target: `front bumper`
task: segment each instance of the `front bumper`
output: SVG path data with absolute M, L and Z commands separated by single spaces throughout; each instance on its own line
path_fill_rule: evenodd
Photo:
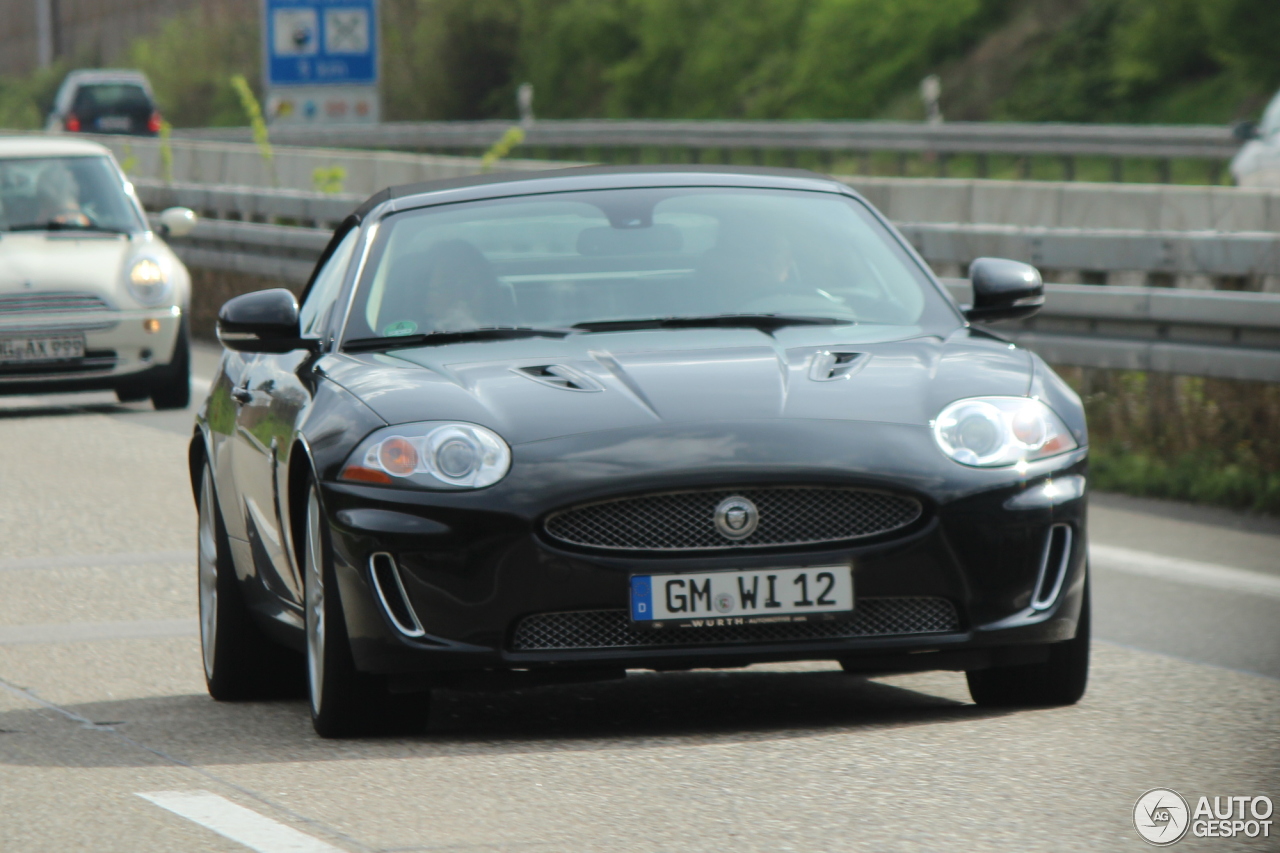
M 874 671 L 965 669 L 1037 659 L 1050 644 L 1074 637 L 1084 589 L 1086 560 L 1086 501 L 1081 497 L 1030 509 L 1006 509 L 1007 500 L 1052 478 L 1086 473 L 1086 451 L 1082 450 L 945 501 L 918 490 L 900 489 L 922 500 L 927 512 L 905 530 L 836 547 L 780 548 L 680 555 L 595 552 L 556 544 L 540 528 L 546 512 L 513 512 L 510 507 L 464 507 L 440 494 L 329 482 L 322 484 L 322 500 L 333 531 L 335 566 L 357 666 L 369 672 L 446 674 L 461 671 L 719 667 L 788 660 L 840 660 L 847 668 Z M 629 606 L 629 575 L 837 564 L 853 565 L 856 601 L 854 618 L 870 625 L 843 632 L 735 632 L 722 627 L 661 630 L 682 632 L 645 645 L 646 629 L 628 629 L 617 621 Z M 580 621 L 613 620 L 603 630 L 612 643 L 573 647 L 528 642 L 530 620 L 553 621 L 566 615 Z M 374 584 L 370 557 L 386 553 L 398 566 L 407 603 L 425 633 L 414 638 L 396 627 L 396 590 Z M 1072 531 L 1059 590 L 1050 601 L 1032 604 L 1053 527 Z M 880 619 L 905 602 L 922 602 L 914 615 L 949 607 L 950 622 Z
M 9 318 L 0 316 L 0 337 L 82 334 L 85 341 L 85 358 L 64 361 L 0 364 L 0 394 L 18 394 L 58 390 L 83 390 L 106 389 L 145 381 L 152 373 L 161 374 L 172 360 L 183 317 L 180 306 L 165 306 L 150 309 L 78 312 L 73 316 L 62 314 L 25 315 Z

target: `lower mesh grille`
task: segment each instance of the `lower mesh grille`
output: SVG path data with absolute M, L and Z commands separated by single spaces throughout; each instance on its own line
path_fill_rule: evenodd
M 604 649 L 715 645 L 720 644 L 833 639 L 952 632 L 959 629 L 959 620 L 953 604 L 947 599 L 932 597 L 906 597 L 902 598 L 871 598 L 859 600 L 852 619 L 836 622 L 767 623 L 750 625 L 660 629 L 633 628 L 626 610 L 596 610 L 540 614 L 524 618 L 517 627 L 511 644 L 514 651 Z
M 109 310 L 110 306 L 99 295 L 88 293 L 62 292 L 35 292 L 0 295 L 0 314 L 7 316 L 20 314 L 76 312 Z
M 83 358 L 42 362 L 38 361 L 9 363 L 0 365 L 0 379 L 52 376 L 63 374 L 76 374 L 94 372 L 108 372 L 114 369 L 119 361 L 115 350 L 88 350 Z

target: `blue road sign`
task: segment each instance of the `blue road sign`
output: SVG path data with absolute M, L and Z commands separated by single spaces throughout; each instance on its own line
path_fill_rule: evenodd
M 266 87 L 295 86 L 351 85 L 374 86 L 378 81 L 378 55 L 377 0 L 264 0 L 265 73 Z

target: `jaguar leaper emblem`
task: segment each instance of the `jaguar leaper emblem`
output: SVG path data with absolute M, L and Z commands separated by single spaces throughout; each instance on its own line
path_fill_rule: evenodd
M 724 537 L 731 540 L 745 539 L 755 532 L 759 522 L 759 510 L 752 501 L 742 496 L 732 496 L 722 501 L 715 509 L 714 520 L 717 531 Z

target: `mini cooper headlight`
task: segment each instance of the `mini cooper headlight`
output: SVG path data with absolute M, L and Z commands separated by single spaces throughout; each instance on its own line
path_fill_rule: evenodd
M 339 476 L 342 480 L 390 484 L 414 484 L 430 487 L 442 484 L 463 488 L 483 488 L 498 482 L 508 473 L 511 462 L 510 449 L 503 439 L 487 428 L 473 424 L 430 422 L 387 427 L 374 433 L 358 446 Z
M 933 423 L 933 434 L 942 451 L 958 463 L 976 467 L 997 467 L 1038 460 L 1075 449 L 1079 446 L 1061 419 L 1045 404 L 1036 399 L 1009 397 L 982 397 L 959 400 L 945 407 Z
M 170 291 L 168 277 L 160 263 L 152 258 L 140 258 L 133 263 L 126 278 L 127 287 L 132 295 L 143 305 L 156 305 L 163 301 Z

